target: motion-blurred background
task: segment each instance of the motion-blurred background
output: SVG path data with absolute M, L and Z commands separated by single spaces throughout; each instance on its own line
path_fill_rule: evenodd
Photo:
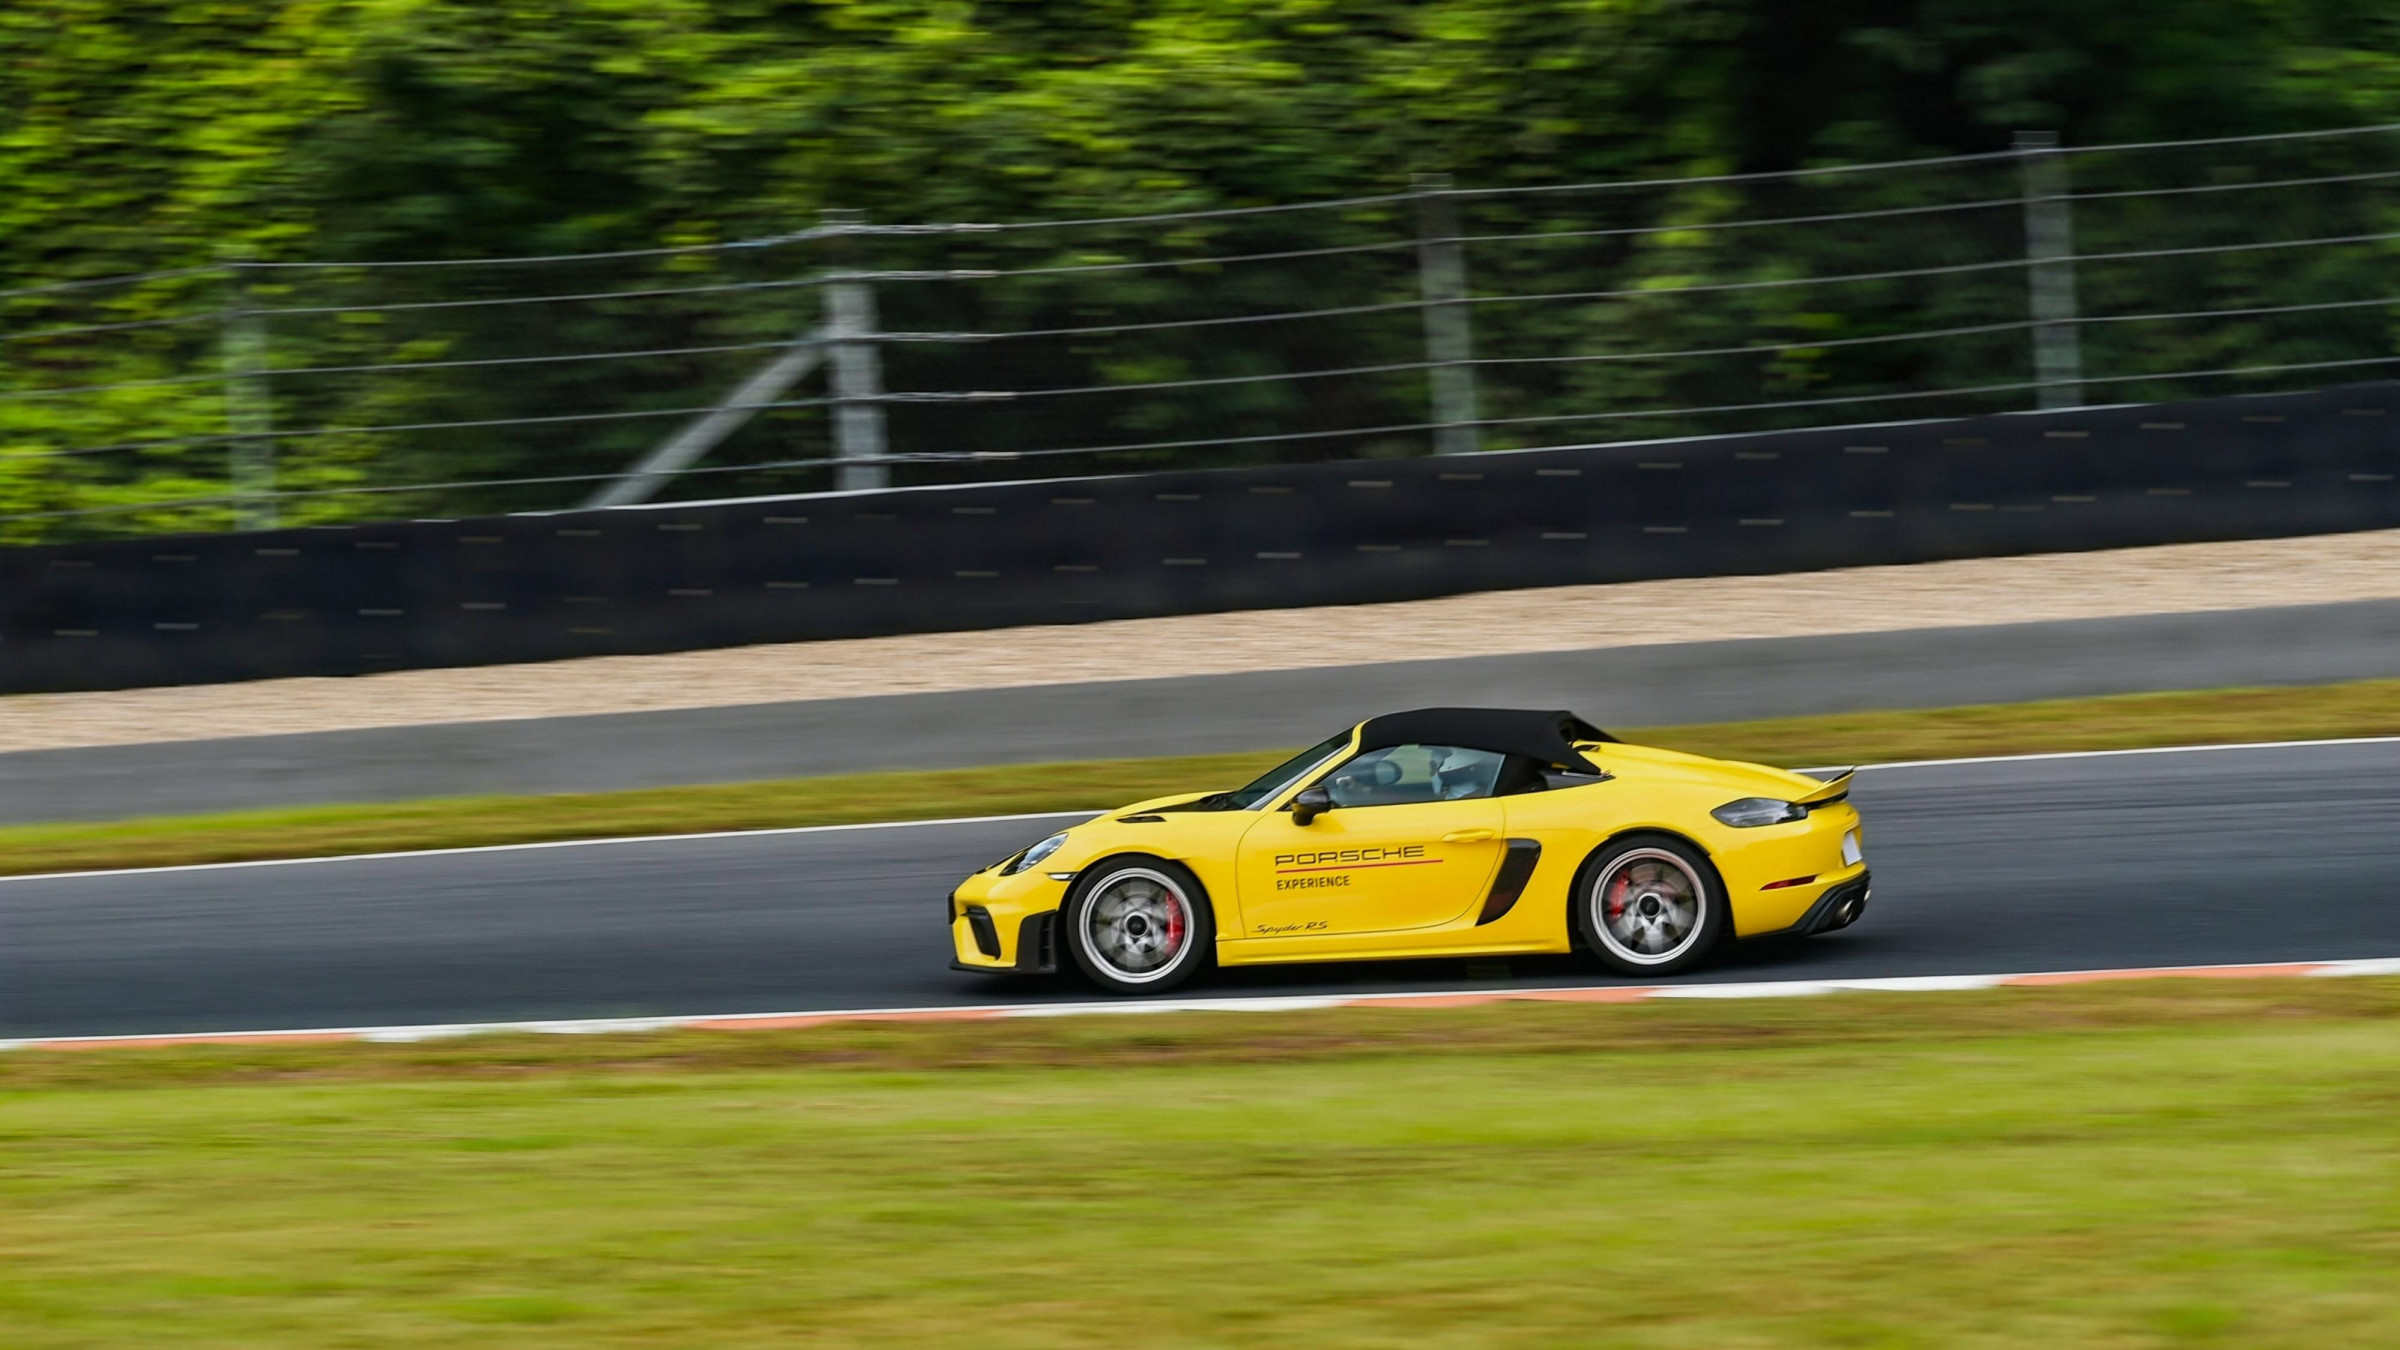
M 2371 3 L 1765 3 L 1005 4 L 211 3 L 43 0 L 1 13 L 0 537 L 9 543 L 564 508 L 595 500 L 708 499 L 820 489 L 1570 444 L 2314 387 L 2389 373 L 2400 196 L 2400 27 Z M 681 476 L 615 481 L 656 453 Z M 726 402 L 744 410 L 675 443 Z
M 0 0 L 0 1346 L 912 1345 L 2359 1346 L 2400 1345 L 2393 1084 L 2400 1079 L 2400 378 L 2400 5 L 2332 0 Z M 1135 1019 L 1069 976 L 956 971 L 959 880 L 1106 806 L 1231 786 L 1365 716 L 1439 704 L 1572 709 L 1633 743 L 1796 768 L 1854 765 L 1874 904 L 1838 934 L 1734 943 L 1686 984 L 1641 989 L 1561 951 L 1216 969 Z M 1555 849 L 1519 912 L 1577 903 Z

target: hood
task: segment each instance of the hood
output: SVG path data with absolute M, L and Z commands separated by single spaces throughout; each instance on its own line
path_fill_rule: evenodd
M 1144 800 L 1105 812 L 1100 819 L 1147 811 L 1161 810 L 1183 805 L 1217 794 L 1213 792 L 1187 792 L 1173 795 Z

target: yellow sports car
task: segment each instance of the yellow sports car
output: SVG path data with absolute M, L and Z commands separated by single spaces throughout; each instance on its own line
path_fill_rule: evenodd
M 1160 798 L 1110 812 L 1045 839 L 971 876 L 946 901 L 957 970 L 1048 973 L 1068 962 L 1105 990 L 1131 994 L 1173 989 L 1211 963 L 1226 965 L 1570 952 L 1580 947 L 1621 973 L 1657 977 L 1689 970 L 1728 938 L 1828 932 L 1854 923 L 1870 898 L 1858 814 L 1847 801 L 1850 773 L 1823 780 L 1772 768 L 1625 744 L 1567 712 L 1436 708 L 1378 716 L 1326 739 L 1237 790 Z

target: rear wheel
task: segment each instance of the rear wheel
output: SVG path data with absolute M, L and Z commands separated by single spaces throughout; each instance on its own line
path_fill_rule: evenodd
M 1623 973 L 1654 976 L 1676 974 L 1700 964 L 1730 930 L 1732 918 L 1722 883 L 1703 853 L 1682 841 L 1662 836 L 1638 836 L 1614 842 L 1588 863 L 1576 897 L 1578 923 L 1588 947 L 1606 964 Z
M 1197 878 L 1180 865 L 1156 858 L 1131 856 L 1109 859 L 1086 870 L 1061 910 L 1062 936 L 1076 964 L 1090 980 L 1109 992 L 1130 994 L 1163 992 L 1188 980 L 1213 953 L 1213 917 Z

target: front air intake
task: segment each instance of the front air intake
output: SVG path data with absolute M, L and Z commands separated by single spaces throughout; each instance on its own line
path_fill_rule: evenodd
M 968 906 L 966 914 L 977 950 L 987 958 L 997 959 L 1002 955 L 1001 946 L 993 919 L 988 909 L 981 906 Z

